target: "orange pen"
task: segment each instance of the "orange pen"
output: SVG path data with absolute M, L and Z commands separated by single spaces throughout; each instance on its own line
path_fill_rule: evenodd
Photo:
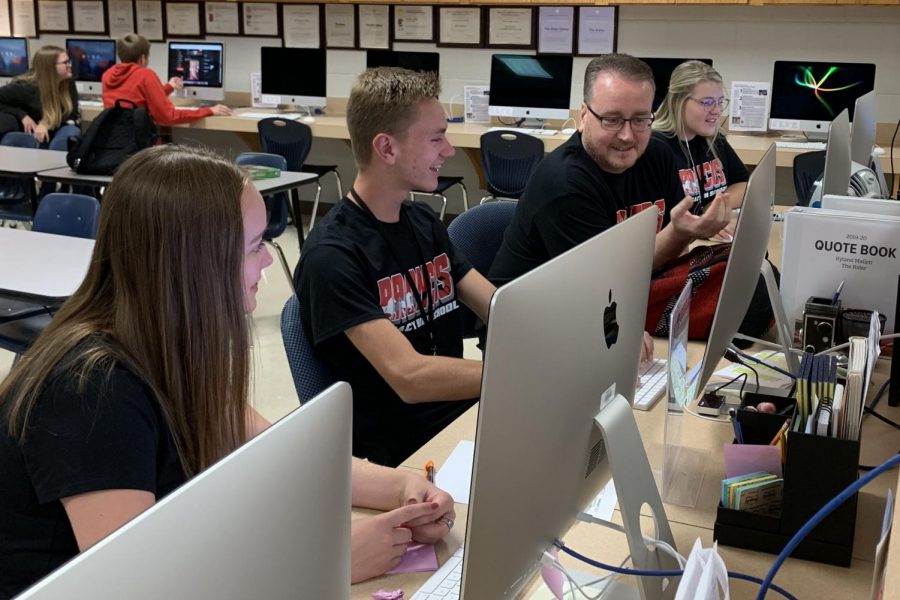
M 434 483 L 435 479 L 435 468 L 433 460 L 429 460 L 426 464 L 424 468 L 426 478 L 429 482 Z

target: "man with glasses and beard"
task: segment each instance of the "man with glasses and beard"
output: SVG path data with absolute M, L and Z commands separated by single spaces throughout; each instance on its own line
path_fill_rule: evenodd
M 728 224 L 730 216 L 726 193 L 719 193 L 702 214 L 692 214 L 693 198 L 685 197 L 671 150 L 657 139 L 651 139 L 652 105 L 655 88 L 652 71 L 643 61 L 625 54 L 610 54 L 593 59 L 586 68 L 579 130 L 564 144 L 545 157 L 533 174 L 517 206 L 515 215 L 489 273 L 489 280 L 500 286 L 646 208 L 659 212 L 654 261 L 654 270 L 682 254 L 692 241 L 714 235 Z

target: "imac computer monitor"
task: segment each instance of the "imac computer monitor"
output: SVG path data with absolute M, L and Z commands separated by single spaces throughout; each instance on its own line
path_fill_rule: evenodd
M 185 88 L 178 94 L 185 97 L 194 98 L 201 100 L 220 101 L 224 99 L 224 47 L 222 43 L 198 42 L 168 42 L 168 78 L 181 77 Z
M 852 122 L 854 105 L 858 98 L 874 89 L 875 64 L 796 61 L 776 61 L 774 64 L 769 125 L 772 130 L 802 131 L 811 139 L 824 140 L 829 125 L 842 110 L 848 110 Z
M 848 110 L 844 109 L 832 122 L 828 130 L 824 170 L 821 182 L 821 191 L 813 196 L 820 198 L 826 194 L 835 195 L 846 195 L 849 189 L 852 166 L 851 162 L 850 125 Z
M 851 160 L 863 166 L 868 167 L 872 161 L 872 155 L 875 144 L 876 130 L 876 103 L 875 92 L 871 91 L 857 98 L 853 112 L 853 120 L 850 139 L 851 147 Z
M 261 93 L 268 96 L 277 96 L 278 100 L 267 98 L 266 100 L 273 103 L 300 106 L 325 107 L 327 94 L 326 75 L 326 49 L 313 49 L 270 47 L 261 47 Z
M 112 40 L 90 39 L 66 39 L 66 50 L 72 62 L 72 75 L 80 94 L 97 95 L 101 93 L 101 79 L 104 72 L 116 63 L 116 42 Z
M 27 43 L 26 38 L 10 37 L 0 37 L 0 81 L 6 82 L 9 79 L 25 73 L 28 69 L 29 65 Z
M 699 379 L 692 383 L 694 391 L 702 392 L 743 321 L 760 278 L 760 273 L 769 242 L 775 193 L 776 169 L 776 151 L 773 143 L 752 173 L 748 182 L 714 316 L 699 373 Z M 776 314 L 776 325 L 780 328 L 786 323 L 779 306 L 772 306 Z M 783 331 L 779 329 L 779 341 L 783 346 L 790 343 L 790 338 L 784 340 Z M 788 358 L 789 368 L 793 359 Z
M 24 592 L 20 600 L 119 598 L 146 600 L 165 598 L 350 598 L 351 427 L 352 395 L 349 384 L 338 382 L 90 548 L 80 554 Z
M 543 119 L 559 119 L 564 120 L 569 118 L 573 62 L 572 56 L 554 55 L 531 56 L 527 55 L 492 54 L 489 100 L 489 112 L 490 116 L 520 118 Z
M 698 60 L 712 66 L 714 60 L 707 58 L 659 58 L 653 57 L 649 58 L 641 57 L 640 59 L 649 65 L 653 73 L 655 87 L 655 91 L 653 103 L 653 111 L 657 110 L 667 95 L 671 76 L 672 73 L 677 66 L 689 60 Z
M 440 54 L 436 52 L 415 52 L 384 50 L 368 50 L 366 69 L 381 67 L 398 67 L 415 71 L 439 73 Z
M 658 212 L 647 209 L 501 287 L 493 296 L 490 309 L 463 559 L 461 597 L 474 600 L 516 597 L 541 564 L 541 555 L 561 539 L 611 476 L 605 441 L 593 419 L 614 406 L 600 402 L 610 393 L 633 398 L 647 305 Z M 621 399 L 630 418 L 632 409 Z M 622 260 L 604 260 L 614 254 Z

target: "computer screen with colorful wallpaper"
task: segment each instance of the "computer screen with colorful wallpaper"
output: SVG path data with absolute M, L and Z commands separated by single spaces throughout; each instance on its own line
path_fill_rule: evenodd
M 852 122 L 855 103 L 858 98 L 874 89 L 875 65 L 867 63 L 851 63 L 796 61 L 775 61 L 773 70 L 770 121 L 770 129 L 826 133 L 830 122 L 846 108 Z
M 25 73 L 28 69 L 29 63 L 27 49 L 27 41 L 25 38 L 9 37 L 0 37 L 0 77 L 14 77 Z

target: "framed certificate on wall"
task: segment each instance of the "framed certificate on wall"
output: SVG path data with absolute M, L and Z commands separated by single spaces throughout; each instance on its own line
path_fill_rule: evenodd
M 70 32 L 69 10 L 68 2 L 64 0 L 38 0 L 37 4 L 38 24 L 38 30 L 42 33 L 66 33 Z
M 487 48 L 531 49 L 535 47 L 534 38 L 534 9 L 530 7 L 525 8 L 519 7 L 487 7 L 487 14 L 488 31 L 487 38 Z
M 204 27 L 207 35 L 228 36 L 235 36 L 240 34 L 240 17 L 239 4 L 232 2 L 204 2 Z
M 357 47 L 356 38 L 356 5 L 348 4 L 325 4 L 325 32 L 326 48 L 343 49 L 352 49 Z
M 203 23 L 201 2 L 166 2 L 165 6 L 166 26 L 166 32 L 167 36 L 184 38 L 195 38 L 203 36 L 202 24 Z
M 434 7 L 417 5 L 394 5 L 394 30 L 393 41 L 398 42 L 433 42 L 435 37 L 434 29 Z
M 287 47 L 310 48 L 321 48 L 324 35 L 324 21 L 323 14 L 324 10 L 322 5 L 312 5 L 280 4 L 281 10 L 283 45 Z
M 105 3 L 101 0 L 74 0 L 72 3 L 72 28 L 73 32 L 99 35 L 108 35 L 107 18 L 107 13 Z
M 482 47 L 484 42 L 483 12 L 481 7 L 458 7 L 440 6 L 437 13 L 438 17 L 438 34 L 437 45 L 441 47 L 468 47 L 475 48 Z
M 135 0 L 134 6 L 135 12 L 136 32 L 143 36 L 149 41 L 164 41 L 165 37 L 165 17 L 162 7 L 162 2 L 158 0 Z

